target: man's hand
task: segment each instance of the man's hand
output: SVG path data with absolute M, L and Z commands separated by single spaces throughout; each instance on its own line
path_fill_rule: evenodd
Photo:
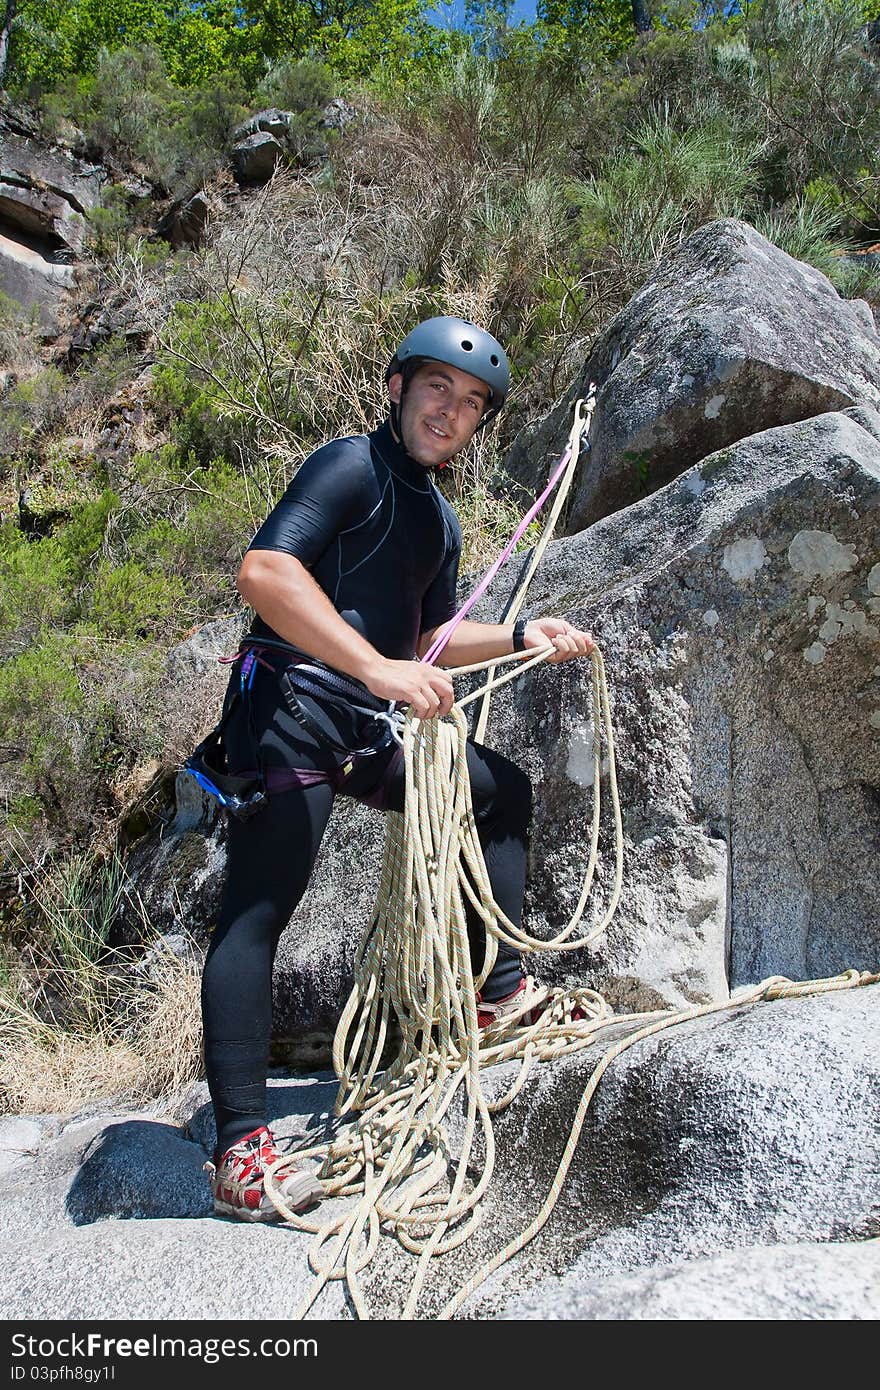
M 413 706 L 415 714 L 422 720 L 450 713 L 455 698 L 452 680 L 447 673 L 433 666 L 414 661 L 407 661 L 378 658 L 374 666 L 363 678 L 368 689 L 379 698 Z
M 595 645 L 590 634 L 577 629 L 565 620 L 552 618 L 539 618 L 528 622 L 525 629 L 524 639 L 526 649 L 545 647 L 551 642 L 556 650 L 552 656 L 547 658 L 548 664 L 557 664 L 590 653 Z

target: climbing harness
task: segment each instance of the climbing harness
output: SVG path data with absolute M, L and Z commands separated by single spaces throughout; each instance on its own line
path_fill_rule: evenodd
M 379 701 L 364 686 L 303 653 L 280 638 L 247 637 L 236 654 L 218 659 L 225 664 L 240 664 L 238 683 L 229 692 L 220 721 L 186 760 L 183 767 L 211 797 L 238 819 L 248 819 L 265 805 L 270 794 L 325 783 L 339 791 L 364 760 L 379 755 L 392 743 L 402 750 L 403 711 L 392 702 Z M 267 668 L 278 681 L 285 707 L 309 736 L 323 749 L 340 759 L 336 767 L 323 769 L 263 767 L 251 701 L 254 681 L 259 665 Z M 255 767 L 233 774 L 229 771 L 223 739 L 224 729 L 240 704 L 245 706 Z M 354 747 L 336 737 L 327 712 L 335 711 L 369 737 L 367 743 Z M 290 658 L 280 672 L 266 656 L 276 651 Z M 381 806 L 381 786 L 368 799 Z M 385 779 L 396 762 L 394 758 L 385 771 Z

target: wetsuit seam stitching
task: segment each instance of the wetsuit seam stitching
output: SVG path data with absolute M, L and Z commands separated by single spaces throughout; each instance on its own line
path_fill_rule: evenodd
M 430 493 L 432 484 L 430 477 L 426 477 L 426 487 L 420 488 L 409 482 L 401 475 L 396 473 L 396 471 L 388 461 L 377 444 L 373 441 L 372 445 L 376 453 L 390 474 L 399 481 L 416 493 L 422 495 Z
M 396 496 L 394 488 L 394 475 L 389 471 L 389 476 L 379 500 L 367 518 L 357 526 L 340 533 L 337 539 L 338 547 L 338 567 L 337 580 L 334 591 L 333 602 L 337 602 L 342 581 L 355 572 L 378 552 L 387 539 L 392 527 L 396 513 Z M 366 524 L 383 505 L 389 484 L 392 492 L 392 506 L 391 517 L 384 533 L 370 552 L 349 569 L 343 569 L 342 537 Z

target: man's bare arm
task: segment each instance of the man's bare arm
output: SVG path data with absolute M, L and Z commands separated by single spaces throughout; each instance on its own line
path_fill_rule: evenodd
M 464 666 L 492 660 L 510 654 L 513 649 L 513 624 L 489 624 L 463 620 L 456 629 L 452 638 L 441 654 L 443 665 L 451 667 Z M 555 654 L 547 660 L 553 664 L 589 653 L 594 645 L 590 634 L 575 628 L 565 620 L 552 618 L 538 618 L 527 623 L 525 630 L 525 644 L 527 649 L 535 649 L 549 645 L 555 646 Z M 436 638 L 444 632 L 448 623 L 422 635 L 419 644 L 419 655 L 423 656 Z
M 451 680 L 443 671 L 412 661 L 387 660 L 341 616 L 301 561 L 283 551 L 255 550 L 246 553 L 238 575 L 238 590 L 259 615 L 280 637 L 322 662 L 361 681 L 376 697 L 412 705 L 420 719 L 448 713 L 455 698 Z

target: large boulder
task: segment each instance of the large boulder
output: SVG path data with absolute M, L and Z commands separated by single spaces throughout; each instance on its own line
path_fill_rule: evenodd
M 505 1304 L 505 1317 L 694 1317 L 693 1289 L 702 1283 L 702 1317 L 741 1317 L 747 1267 L 752 1305 L 778 1306 L 774 1316 L 859 1317 L 878 1301 L 866 1306 L 864 1282 L 877 1260 L 859 1258 L 861 1243 L 876 1237 L 880 1174 L 876 1118 L 880 1081 L 880 986 L 871 985 L 843 993 L 763 1004 L 719 1018 L 698 1020 L 639 1043 L 615 1062 L 600 1082 L 546 1245 L 576 1229 L 583 1249 L 560 1278 L 555 1273 Z M 497 1130 L 506 1170 L 547 1160 L 529 1198 L 521 1191 L 527 1213 L 544 1196 L 585 1081 L 585 1060 L 577 1057 L 534 1074 L 526 1088 L 524 1116 L 508 1110 Z M 829 1251 L 822 1263 L 828 1277 L 842 1280 L 836 1291 L 799 1310 L 791 1277 L 773 1257 L 774 1246 L 805 1243 L 847 1249 L 850 1258 L 837 1270 Z M 732 1251 L 721 1268 L 741 1270 L 739 1291 L 722 1279 L 708 1291 L 702 1262 Z M 540 1250 L 517 1257 L 523 1277 L 531 1281 L 542 1263 L 553 1269 Z M 627 1285 L 636 1298 L 612 1313 L 609 1288 L 622 1293 Z M 657 1286 L 670 1277 L 673 1282 L 665 1303 Z M 513 1269 L 504 1282 L 513 1287 Z
M 210 211 L 210 203 L 207 195 L 202 189 L 193 193 L 189 193 L 174 201 L 164 214 L 158 223 L 154 235 L 167 241 L 176 251 L 185 246 L 199 247 L 203 241 Z
M 260 184 L 268 181 L 284 154 L 284 147 L 273 134 L 267 131 L 258 130 L 236 142 L 232 150 L 232 163 L 235 176 L 239 184 Z
M 253 114 L 235 128 L 232 134 L 233 141 L 237 143 L 258 132 L 267 132 L 283 143 L 286 139 L 292 123 L 296 120 L 295 113 L 272 106 Z
M 673 1002 L 716 994 L 719 977 L 706 969 L 707 954 L 735 985 L 775 974 L 810 979 L 852 966 L 872 970 L 880 960 L 880 768 L 878 667 L 880 663 L 880 416 L 866 409 L 828 415 L 755 435 L 713 456 L 640 503 L 550 548 L 530 594 L 531 612 L 562 612 L 593 631 L 606 655 L 611 686 L 625 843 L 624 891 L 615 919 L 586 965 L 588 976 L 613 993 L 628 974 Z M 588 674 L 583 664 L 570 664 L 525 681 L 498 703 L 494 741 L 526 763 L 537 789 L 536 845 L 530 891 L 533 924 L 543 935 L 571 909 L 577 889 L 576 858 L 585 804 L 582 748 L 590 733 Z M 596 908 L 608 894 L 605 871 Z
M 862 402 L 880 405 L 880 343 L 867 304 L 842 300 L 823 273 L 788 256 L 744 222 L 726 219 L 704 225 L 667 257 L 598 339 L 566 395 L 541 422 L 522 431 L 505 462 L 505 472 L 534 492 L 546 477 L 550 462 L 562 453 L 570 422 L 570 405 L 596 382 L 597 404 L 590 434 L 591 451 L 568 504 L 566 529 L 573 532 L 653 491 L 713 452 L 756 432 Z

